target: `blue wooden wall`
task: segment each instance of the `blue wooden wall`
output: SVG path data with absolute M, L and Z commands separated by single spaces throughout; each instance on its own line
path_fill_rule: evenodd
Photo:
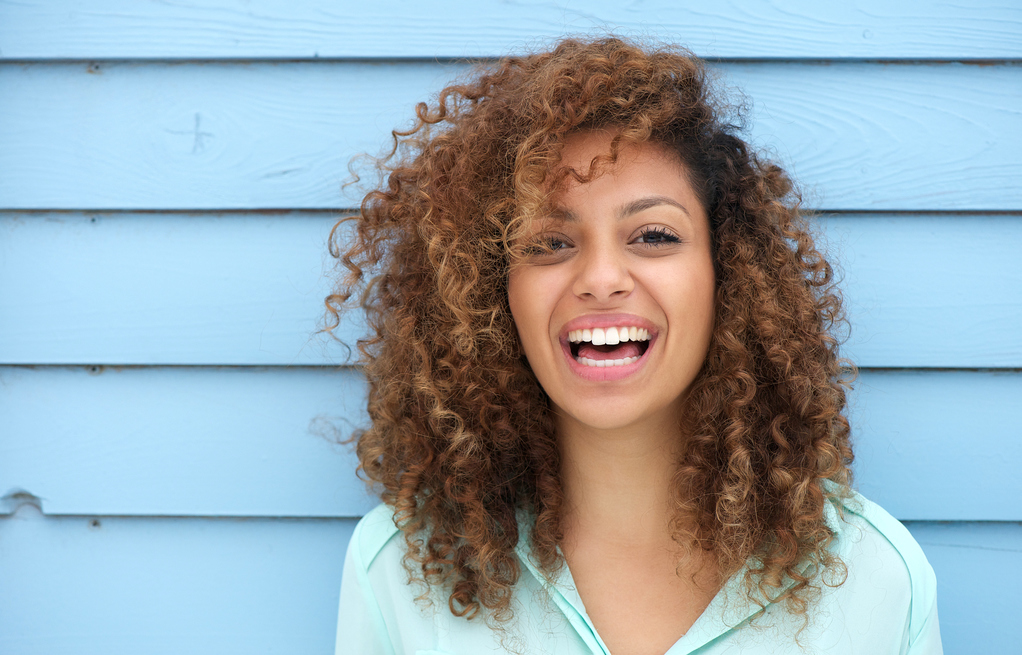
M 330 273 L 324 240 L 339 211 L 357 204 L 357 193 L 341 188 L 352 155 L 377 151 L 391 127 L 407 123 L 413 105 L 464 69 L 463 57 L 490 57 L 566 33 L 608 29 L 680 41 L 715 61 L 713 69 L 752 98 L 752 140 L 786 164 L 803 183 L 831 252 L 842 265 L 853 328 L 847 352 L 863 368 L 852 402 L 859 488 L 908 524 L 937 570 L 943 636 L 947 653 L 1019 653 L 1015 614 L 1022 591 L 1022 426 L 1022 4 L 1005 0 L 953 4 L 914 0 L 587 1 L 582 11 L 555 0 L 516 3 L 458 0 L 437 8 L 409 1 L 225 0 L 166 2 L 134 0 L 0 0 L 0 653 L 331 653 L 344 547 L 357 517 L 373 504 L 353 475 L 353 457 L 331 439 L 361 420 L 362 384 L 344 349 L 315 333 Z M 350 340 L 360 329 L 351 321 L 340 332 Z

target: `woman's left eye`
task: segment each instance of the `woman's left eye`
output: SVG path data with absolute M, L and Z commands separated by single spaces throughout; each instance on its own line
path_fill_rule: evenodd
M 667 245 L 679 243 L 680 239 L 675 235 L 664 228 L 660 227 L 653 227 L 644 230 L 640 233 L 636 240 L 639 244 L 656 246 Z

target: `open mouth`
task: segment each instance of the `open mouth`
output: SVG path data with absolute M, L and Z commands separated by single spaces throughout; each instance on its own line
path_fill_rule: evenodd
M 572 330 L 567 334 L 572 357 L 583 366 L 596 367 L 607 367 L 624 366 L 638 361 L 650 346 L 650 335 L 648 330 L 632 326 Z

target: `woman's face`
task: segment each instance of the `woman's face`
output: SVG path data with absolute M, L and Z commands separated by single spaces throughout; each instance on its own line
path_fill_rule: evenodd
M 553 404 L 559 421 L 575 421 L 581 428 L 618 429 L 647 425 L 677 425 L 685 395 L 704 362 L 713 329 L 715 283 L 708 218 L 678 158 L 658 145 L 648 144 L 622 146 L 617 162 L 583 185 L 569 179 L 553 199 L 552 211 L 532 223 L 531 242 L 544 245 L 513 271 L 508 282 L 510 307 L 528 362 Z M 612 133 L 584 131 L 567 139 L 562 157 L 563 164 L 585 173 L 594 157 L 608 153 Z

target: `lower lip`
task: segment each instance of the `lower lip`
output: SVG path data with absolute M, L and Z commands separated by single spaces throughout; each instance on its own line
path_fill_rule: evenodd
M 643 367 L 648 356 L 652 350 L 656 340 L 656 336 L 651 335 L 647 348 L 637 361 L 622 366 L 604 367 L 587 366 L 577 361 L 571 352 L 570 345 L 567 340 L 561 341 L 562 349 L 568 362 L 569 367 L 575 374 L 588 381 L 612 381 L 622 379 L 634 374 Z

